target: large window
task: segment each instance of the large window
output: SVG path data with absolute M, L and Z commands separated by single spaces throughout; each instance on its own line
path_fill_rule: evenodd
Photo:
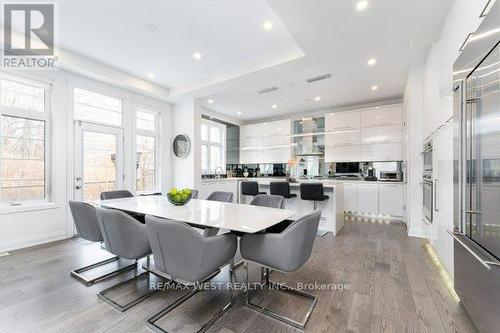
M 225 125 L 203 119 L 201 125 L 200 132 L 201 130 L 201 163 L 202 173 L 207 174 L 214 174 L 216 171 L 221 172 L 220 167 L 224 173 L 226 161 L 226 127 Z
M 75 119 L 98 123 L 102 123 L 117 126 L 122 126 L 122 100 L 118 98 L 102 94 L 79 88 L 74 88 L 74 115 Z
M 0 112 L 1 116 L 0 137 L 0 200 L 3 204 L 16 205 L 32 201 L 46 200 L 48 195 L 47 166 L 47 158 L 48 124 L 50 117 L 49 102 L 50 85 L 30 81 L 0 78 Z
M 154 191 L 159 189 L 159 156 L 157 147 L 159 143 L 159 113 L 141 108 L 136 109 L 136 151 L 137 155 L 136 162 L 136 191 L 140 192 L 149 191 Z

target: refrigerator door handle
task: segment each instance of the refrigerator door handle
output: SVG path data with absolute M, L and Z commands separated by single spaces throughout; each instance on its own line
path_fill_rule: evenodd
M 482 264 L 487 270 L 491 270 L 493 265 L 493 267 L 495 267 L 500 268 L 500 262 L 497 260 L 493 261 L 485 260 L 480 256 L 470 247 L 462 240 L 458 237 L 461 236 L 466 237 L 463 233 L 451 230 L 447 230 L 448 233 L 468 252 Z
M 438 191 L 439 179 L 435 179 L 434 182 L 434 210 L 437 212 L 441 211 L 440 210 L 440 208 L 438 208 Z

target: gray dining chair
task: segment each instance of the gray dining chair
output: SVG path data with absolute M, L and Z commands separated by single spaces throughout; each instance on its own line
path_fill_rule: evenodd
M 218 274 L 223 266 L 232 263 L 236 250 L 236 236 L 232 234 L 225 234 L 216 236 L 206 237 L 201 235 L 188 225 L 179 221 L 163 219 L 146 215 L 146 225 L 154 259 L 154 273 L 183 285 L 194 285 L 193 290 L 187 293 L 148 320 L 148 326 L 158 332 L 166 332 L 156 323 L 163 317 L 201 290 L 204 282 L 208 281 Z M 232 290 L 228 290 L 228 302 L 197 332 L 203 332 L 215 323 L 233 304 Z M 230 264 L 230 278 L 232 276 Z
M 116 275 L 127 270 L 135 267 L 136 263 L 121 259 L 117 256 L 112 256 L 112 257 L 96 263 L 71 271 L 70 275 L 74 277 L 88 286 Z M 87 203 L 73 201 L 69 201 L 69 206 L 77 233 L 80 238 L 93 242 L 103 242 L 103 237 L 99 227 L 99 225 L 95 207 Z M 117 261 L 117 268 L 100 275 L 90 278 L 86 277 L 84 273 L 108 264 Z
M 321 215 L 321 211 L 316 211 L 295 221 L 281 233 L 245 234 L 241 237 L 240 244 L 241 256 L 247 261 L 255 263 L 266 268 L 265 285 L 274 289 L 292 293 L 307 298 L 311 300 L 306 317 L 301 321 L 295 320 L 284 316 L 252 301 L 250 290 L 246 290 L 246 306 L 257 311 L 272 317 L 297 328 L 304 329 L 317 301 L 315 296 L 285 285 L 274 282 L 269 280 L 268 268 L 284 272 L 292 272 L 297 270 L 305 264 L 309 258 L 312 250 Z M 248 284 L 248 265 L 246 265 L 246 278 Z
M 208 196 L 206 200 L 214 201 L 225 202 L 231 203 L 233 200 L 233 193 L 231 192 L 230 192 L 217 191 L 213 192 Z
M 137 261 L 145 257 L 149 267 L 149 262 L 151 250 L 145 224 L 138 221 L 129 215 L 119 210 L 112 209 L 96 208 L 99 225 L 104 241 L 106 249 L 113 254 L 121 257 Z M 108 288 L 98 293 L 98 297 L 112 306 L 116 309 L 122 312 L 128 309 L 154 294 L 157 290 L 151 287 L 136 298 L 129 302 L 123 305 L 107 296 L 109 292 L 123 287 L 145 277 L 149 278 L 149 271 L 144 272 L 118 284 Z
M 283 209 L 284 207 L 284 199 L 282 196 L 274 195 L 263 194 L 259 194 L 254 197 L 250 203 L 250 205 L 258 206 L 262 207 L 277 208 Z
M 121 198 L 134 197 L 134 196 L 130 191 L 126 190 L 112 190 L 114 191 L 109 191 L 101 192 L 100 197 L 101 200 L 105 200 L 116 199 Z

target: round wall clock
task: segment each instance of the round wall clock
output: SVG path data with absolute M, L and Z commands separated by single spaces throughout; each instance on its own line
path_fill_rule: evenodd
M 184 134 L 180 134 L 175 137 L 175 138 L 173 142 L 173 149 L 174 155 L 180 158 L 184 158 L 187 157 L 190 151 L 191 145 L 190 140 L 188 136 Z

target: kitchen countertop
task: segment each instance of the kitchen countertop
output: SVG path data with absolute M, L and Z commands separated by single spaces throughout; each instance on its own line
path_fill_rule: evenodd
M 384 181 L 379 180 L 375 181 L 366 181 L 362 179 L 358 180 L 346 180 L 338 179 L 326 178 L 324 179 L 300 179 L 295 183 L 290 183 L 291 186 L 298 185 L 302 182 L 321 182 L 326 185 L 334 185 L 340 183 L 362 183 L 387 184 L 404 184 L 404 182 Z M 266 181 L 285 181 L 285 177 L 251 177 L 247 178 L 241 177 L 230 177 L 228 178 L 222 178 L 216 179 L 212 178 L 208 179 L 202 179 L 202 183 L 210 183 L 223 182 L 246 181 L 256 181 L 261 184 L 265 185 Z

